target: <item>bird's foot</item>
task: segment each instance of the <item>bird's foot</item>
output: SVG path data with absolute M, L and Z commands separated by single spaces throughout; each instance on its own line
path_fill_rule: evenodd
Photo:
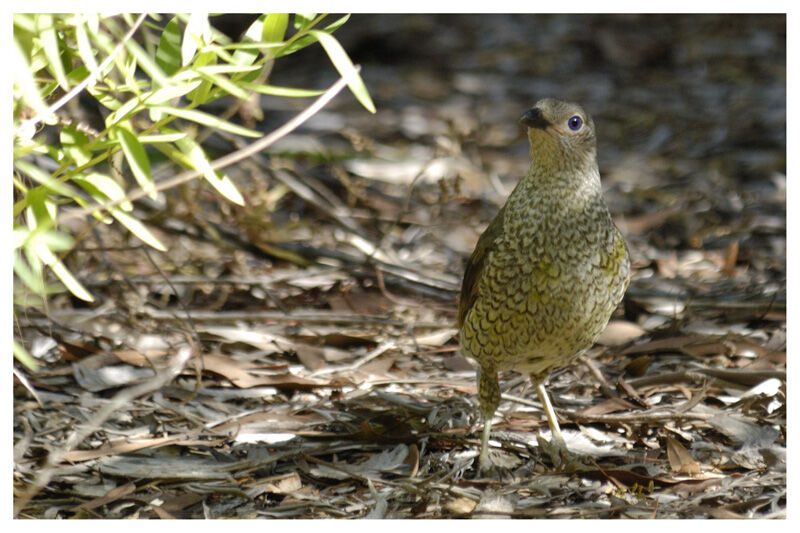
M 580 471 L 586 468 L 583 457 L 573 452 L 569 451 L 564 440 L 553 437 L 548 441 L 540 433 L 537 438 L 539 448 L 550 460 L 553 466 L 556 471 L 570 473 Z
M 496 464 L 487 457 L 486 457 L 479 461 L 475 479 L 496 480 L 508 480 L 510 476 L 510 473 L 507 467 Z

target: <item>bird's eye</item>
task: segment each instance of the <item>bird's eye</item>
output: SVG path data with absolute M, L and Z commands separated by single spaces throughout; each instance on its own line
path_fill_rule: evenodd
M 569 128 L 574 131 L 577 131 L 582 127 L 583 121 L 580 116 L 574 116 L 569 119 L 568 124 Z

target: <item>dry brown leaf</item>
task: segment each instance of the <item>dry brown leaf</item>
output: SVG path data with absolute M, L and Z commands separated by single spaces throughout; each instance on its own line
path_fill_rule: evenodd
M 126 438 L 120 439 L 103 444 L 101 447 L 91 450 L 72 450 L 68 452 L 63 456 L 63 460 L 67 462 L 80 462 L 110 455 L 119 455 L 149 448 L 155 448 L 170 444 L 184 438 L 188 434 L 181 434 L 167 437 L 151 438 L 145 438 L 141 440 L 130 441 Z
M 723 268 L 723 272 L 727 275 L 732 277 L 735 273 L 735 269 L 739 251 L 739 245 L 738 241 L 734 241 L 730 243 L 726 252 L 725 263 Z
M 644 376 L 653 360 L 653 357 L 645 355 L 637 357 L 630 361 L 625 367 L 625 371 L 631 375 L 631 376 L 638 377 Z
M 176 519 L 176 517 L 170 513 L 161 506 L 151 504 L 150 507 L 159 519 Z
M 346 313 L 352 313 L 368 315 L 380 314 L 385 313 L 393 308 L 393 303 L 378 292 L 373 291 L 369 292 L 360 290 L 352 290 L 346 293 L 330 295 L 327 299 L 328 303 L 333 311 L 338 311 Z
M 461 371 L 473 370 L 474 366 L 463 356 L 460 354 L 455 354 L 449 357 L 445 357 L 443 361 L 444 367 L 448 370 L 460 372 Z
M 207 496 L 204 494 L 200 494 L 193 492 L 188 492 L 166 500 L 160 507 L 162 511 L 164 511 L 169 514 L 174 514 L 203 500 Z
M 707 510 L 709 514 L 712 518 L 719 519 L 747 519 L 747 517 L 738 513 L 732 511 L 723 507 L 712 507 Z
M 698 336 L 678 336 L 654 340 L 628 347 L 622 351 L 622 354 L 640 354 L 683 351 L 685 347 L 703 343 L 707 340 Z
M 394 364 L 397 358 L 388 356 L 383 356 L 373 360 L 357 369 L 356 373 L 360 374 L 364 374 L 371 377 L 385 377 Z
M 688 450 L 675 439 L 671 436 L 667 436 L 667 453 L 670 466 L 672 470 L 681 474 L 695 475 L 701 472 L 700 466 L 692 457 Z
M 639 407 L 621 398 L 609 398 L 595 405 L 586 408 L 580 411 L 579 414 L 586 415 L 596 415 L 607 414 L 615 412 L 635 410 Z
M 304 345 L 296 345 L 294 349 L 300 362 L 307 368 L 312 371 L 317 370 L 326 366 L 326 361 L 323 348 L 302 344 Z
M 419 451 L 416 444 L 409 444 L 408 452 L 408 456 L 406 458 L 405 463 L 411 467 L 411 471 L 408 477 L 411 478 L 415 477 L 418 471 L 419 467 Z
M 275 375 L 253 375 L 248 370 L 254 370 L 258 366 L 249 362 L 241 361 L 219 354 L 204 354 L 201 359 L 203 369 L 223 376 L 238 387 L 245 388 L 267 385 L 288 388 L 303 388 L 327 386 L 329 382 L 324 380 L 305 378 L 289 374 Z
M 131 365 L 140 366 L 150 366 L 150 364 L 158 361 L 173 352 L 165 350 L 148 350 L 143 353 L 135 350 L 127 349 L 120 349 L 111 353 L 121 361 Z

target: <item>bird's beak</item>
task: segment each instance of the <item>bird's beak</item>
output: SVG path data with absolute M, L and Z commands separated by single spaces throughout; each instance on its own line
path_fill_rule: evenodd
M 531 128 L 545 129 L 552 124 L 548 120 L 544 118 L 540 109 L 535 107 L 526 111 L 519 119 L 519 123 Z

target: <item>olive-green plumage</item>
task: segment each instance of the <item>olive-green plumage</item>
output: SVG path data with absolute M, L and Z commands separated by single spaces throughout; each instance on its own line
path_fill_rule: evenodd
M 479 399 L 485 423 L 480 460 L 482 469 L 488 466 L 488 439 L 492 416 L 500 400 L 497 372 L 503 370 L 514 370 L 529 374 L 543 401 L 553 435 L 560 446 L 565 447 L 558 425 L 543 386 L 549 374 L 568 365 L 595 342 L 622 298 L 629 281 L 630 260 L 625 242 L 613 222 L 603 198 L 597 161 L 594 122 L 579 105 L 544 98 L 523 115 L 520 122 L 526 126 L 531 147 L 531 166 L 479 240 L 466 266 L 459 305 L 458 321 L 462 351 L 479 362 Z

